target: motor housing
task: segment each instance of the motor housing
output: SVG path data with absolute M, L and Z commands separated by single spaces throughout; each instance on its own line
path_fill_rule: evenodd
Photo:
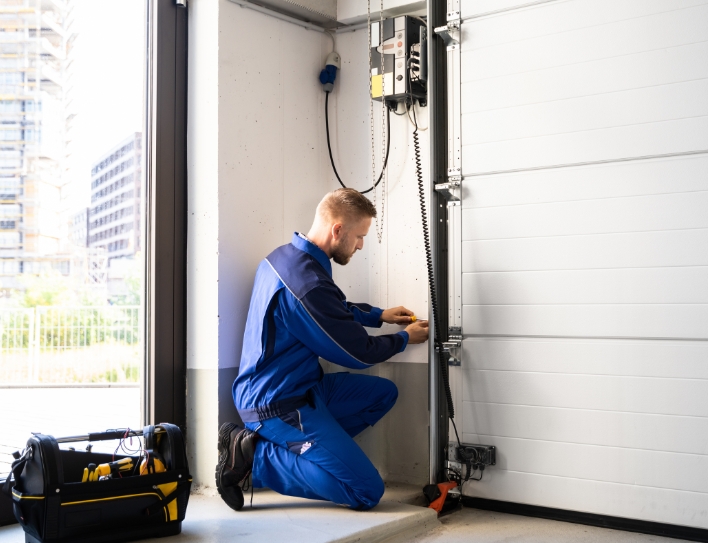
M 392 107 L 399 102 L 411 103 L 417 99 L 423 107 L 426 103 L 427 80 L 425 56 L 427 48 L 427 28 L 423 21 L 418 18 L 410 16 L 398 16 L 371 23 L 371 90 L 372 98 L 379 101 L 383 100 Z M 382 50 L 384 58 L 382 68 L 381 61 Z

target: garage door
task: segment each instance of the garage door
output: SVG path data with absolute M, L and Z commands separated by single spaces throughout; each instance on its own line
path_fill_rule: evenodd
M 461 205 L 454 210 L 453 260 L 456 289 L 451 296 L 451 321 L 463 325 L 462 365 L 452 369 L 458 426 L 465 442 L 491 444 L 498 447 L 497 465 L 485 472 L 483 481 L 465 483 L 465 495 L 708 529 L 708 2 L 695 0 L 566 0 L 526 2 L 515 0 L 462 0 L 459 64 L 459 157 L 452 134 L 451 162 L 458 160 L 463 175 Z

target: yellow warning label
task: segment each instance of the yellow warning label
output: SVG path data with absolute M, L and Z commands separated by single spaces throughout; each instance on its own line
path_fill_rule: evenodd
M 374 75 L 371 79 L 372 87 L 371 91 L 372 95 L 372 98 L 378 98 L 382 97 L 383 93 L 383 75 Z

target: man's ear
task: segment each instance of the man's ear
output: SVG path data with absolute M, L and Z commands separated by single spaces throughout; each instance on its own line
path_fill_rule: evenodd
M 341 237 L 343 229 L 343 224 L 341 223 L 335 223 L 334 225 L 333 223 L 331 230 L 332 237 L 335 241 Z

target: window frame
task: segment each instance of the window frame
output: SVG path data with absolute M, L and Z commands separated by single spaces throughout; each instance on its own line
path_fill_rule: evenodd
M 145 315 L 145 358 L 143 396 L 143 420 L 148 424 L 170 422 L 186 429 L 186 321 L 187 187 L 187 9 L 172 0 L 147 0 L 147 64 L 145 148 L 146 194 L 145 216 L 146 228 L 145 242 L 146 254 L 145 282 L 146 292 Z

